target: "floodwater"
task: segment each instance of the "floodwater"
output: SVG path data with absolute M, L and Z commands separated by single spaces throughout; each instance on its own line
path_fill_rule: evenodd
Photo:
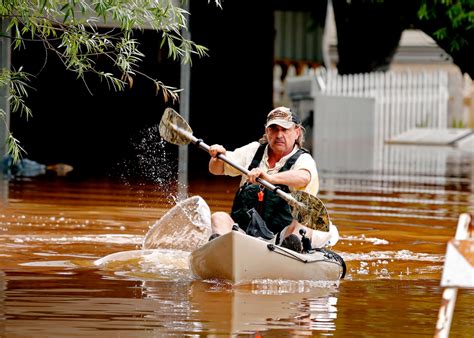
M 3 205 L 0 216 L 0 337 L 67 337 L 258 336 L 411 337 L 433 336 L 443 289 L 440 283 L 447 241 L 454 236 L 459 213 L 474 212 L 474 153 L 448 148 L 405 148 L 394 152 L 398 157 L 386 160 L 383 166 L 367 172 L 328 170 L 320 171 L 321 191 L 319 196 L 326 205 L 332 221 L 338 226 L 342 238 L 333 249 L 345 259 L 348 269 L 346 279 L 336 282 L 264 280 L 237 286 L 220 281 L 199 281 L 192 276 L 187 265 L 187 251 L 163 250 L 151 264 L 131 260 L 103 266 L 94 265 L 95 261 L 112 253 L 141 249 L 141 244 L 150 227 L 175 204 L 173 188 L 156 183 L 133 183 L 116 180 L 79 180 L 66 177 L 42 177 L 4 181 L 2 189 Z M 208 176 L 189 183 L 189 194 L 202 196 L 212 211 L 229 210 L 238 181 Z M 451 337 L 474 337 L 474 290 L 459 290 L 451 331 Z M 176 240 L 176 249 L 187 237 L 184 231 Z M 415 154 L 432 152 L 432 158 Z

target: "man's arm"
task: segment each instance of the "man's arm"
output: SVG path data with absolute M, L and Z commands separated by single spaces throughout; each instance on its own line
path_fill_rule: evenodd
M 270 183 L 274 185 L 282 184 L 295 189 L 303 189 L 309 184 L 311 179 L 311 175 L 309 171 L 305 169 L 298 169 L 290 170 L 269 175 L 259 168 L 255 168 L 250 171 L 249 178 L 249 182 L 256 183 L 256 178 L 259 177 Z

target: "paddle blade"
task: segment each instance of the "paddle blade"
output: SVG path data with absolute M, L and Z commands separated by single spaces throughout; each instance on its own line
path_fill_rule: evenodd
M 192 251 L 206 243 L 211 233 L 211 215 L 210 208 L 202 197 L 198 196 L 193 196 L 179 202 L 158 220 L 149 230 L 145 237 L 141 248 L 145 250 L 156 249 L 168 249 L 186 251 Z
M 159 126 L 159 132 L 161 137 L 168 142 L 173 144 L 180 145 L 187 145 L 192 141 L 183 132 L 179 132 L 178 130 L 185 131 L 192 135 L 192 130 L 188 124 L 181 115 L 178 114 L 174 109 L 170 108 L 166 108 L 161 119 Z
M 298 222 L 312 229 L 322 231 L 328 232 L 330 223 L 328 214 L 326 208 L 321 200 L 314 196 L 308 193 L 301 191 L 296 191 L 291 194 L 299 203 L 300 201 L 300 206 L 292 206 L 292 215 L 294 219 L 298 220 Z

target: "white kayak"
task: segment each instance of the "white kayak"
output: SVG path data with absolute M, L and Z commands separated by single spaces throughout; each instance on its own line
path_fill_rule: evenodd
M 310 253 L 299 253 L 242 233 L 238 231 L 232 231 L 210 241 L 192 252 L 190 256 L 190 268 L 196 277 L 202 279 L 217 279 L 226 280 L 234 284 L 240 284 L 259 279 L 305 280 L 320 281 L 336 281 L 344 277 L 345 271 L 345 265 L 343 259 L 332 251 L 324 249 L 317 249 Z
M 211 232 L 210 210 L 206 202 L 199 196 L 194 196 L 180 202 L 166 213 L 161 219 L 152 226 L 144 238 L 142 250 L 125 251 L 111 254 L 95 261 L 94 265 L 105 268 L 121 268 L 135 265 L 137 270 L 155 265 L 159 267 L 171 267 L 175 269 L 187 268 L 183 253 L 189 258 L 189 266 L 194 276 L 199 279 L 212 279 L 227 280 L 234 284 L 242 284 L 253 280 L 266 279 L 325 281 L 336 281 L 343 277 L 345 270 L 345 265 L 341 257 L 332 251 L 320 249 L 311 253 L 303 254 L 272 244 L 260 239 L 250 236 L 238 231 L 232 231 L 209 242 L 207 241 Z M 329 242 L 334 245 L 339 238 L 336 226 L 331 226 L 330 233 L 321 233 L 321 242 Z M 181 255 L 176 256 L 170 251 L 175 251 Z

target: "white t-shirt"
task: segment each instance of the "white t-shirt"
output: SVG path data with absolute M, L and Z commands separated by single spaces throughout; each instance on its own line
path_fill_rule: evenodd
M 307 186 L 298 188 L 295 190 L 301 190 L 316 196 L 319 189 L 319 182 L 316 164 L 311 155 L 307 153 L 303 153 L 298 158 L 290 170 L 305 169 L 311 174 L 311 180 Z M 255 141 L 242 147 L 238 148 L 233 151 L 226 151 L 226 156 L 233 162 L 247 169 L 252 161 L 255 154 L 261 143 Z M 263 169 L 270 175 L 278 172 L 285 164 L 285 162 L 300 148 L 296 146 L 291 153 L 283 157 L 273 168 L 269 168 L 268 159 L 268 145 L 264 152 L 263 157 L 258 167 Z M 246 177 L 239 171 L 226 163 L 225 162 L 224 171 L 225 175 L 234 176 L 242 175 L 241 185 L 246 182 Z

